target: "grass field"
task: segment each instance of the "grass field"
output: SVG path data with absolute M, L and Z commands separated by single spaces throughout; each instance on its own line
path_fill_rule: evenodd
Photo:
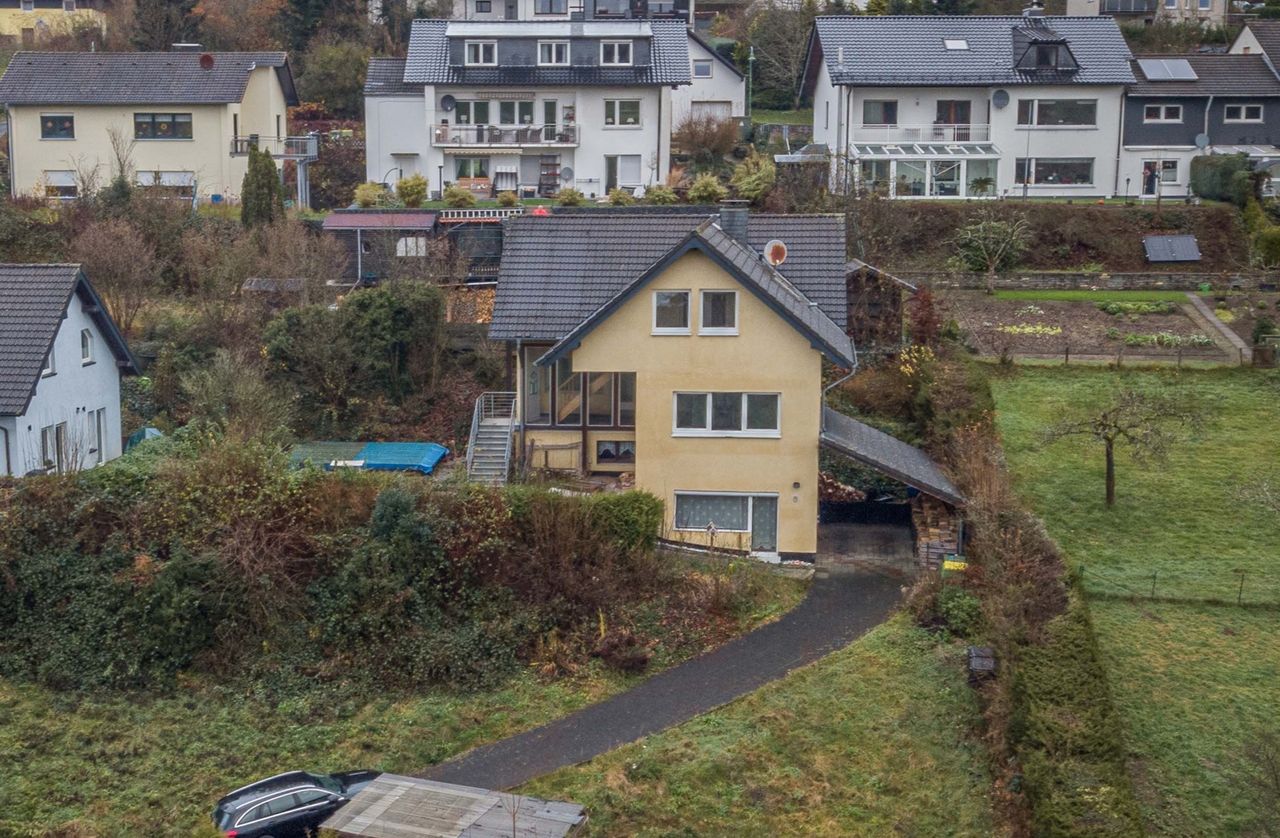
M 1019 289 L 1015 290 L 997 290 L 994 296 L 998 299 L 1011 300 L 1087 302 L 1186 302 L 1187 298 L 1185 292 L 1175 291 L 1086 290 L 1030 290 Z
M 341 686 L 316 683 L 313 690 L 281 699 L 267 696 L 253 685 L 223 686 L 208 678 L 181 678 L 169 694 L 68 694 L 0 679 L 0 765 L 5 767 L 0 787 L 0 836 L 38 834 L 74 822 L 77 827 L 53 834 L 79 837 L 187 836 L 206 824 L 216 798 L 245 783 L 288 769 L 331 771 L 361 768 L 413 773 L 474 746 L 534 727 L 628 688 L 642 677 L 615 675 L 594 662 L 573 677 L 547 683 L 526 672 L 496 690 L 465 695 L 444 690 L 356 701 Z M 804 584 L 760 570 L 762 594 L 755 612 L 740 619 L 743 629 L 777 617 L 802 599 Z M 654 664 L 671 665 L 679 656 L 659 649 Z
M 984 751 L 972 734 L 978 722 L 977 704 L 963 677 L 961 645 L 941 646 L 901 614 L 851 646 L 715 712 L 528 785 L 521 791 L 583 803 L 590 813 L 589 835 L 666 835 L 983 836 L 994 835 Z
M 1162 372 L 1027 368 L 994 383 L 999 423 L 1018 486 L 1077 566 L 1084 564 L 1093 618 L 1116 702 L 1124 721 L 1133 779 L 1151 834 L 1178 836 L 1246 834 L 1256 814 L 1248 800 L 1244 748 L 1262 729 L 1280 730 L 1280 646 L 1273 641 L 1280 628 L 1280 609 L 1116 599 L 1123 589 L 1101 577 L 1149 594 L 1154 572 L 1158 596 L 1235 601 L 1240 577 L 1233 570 L 1246 570 L 1246 599 L 1275 601 L 1280 593 L 1270 576 L 1280 555 L 1280 526 L 1269 513 L 1240 502 L 1237 487 L 1260 469 L 1280 469 L 1280 436 L 1275 431 L 1275 417 L 1280 414 L 1280 378 L 1248 370 Z M 1178 447 L 1167 461 L 1136 464 L 1122 457 L 1118 463 L 1118 506 L 1108 511 L 1103 504 L 1101 451 L 1082 439 L 1042 446 L 1040 429 L 1076 409 L 1104 403 L 1111 388 L 1123 382 L 1141 388 L 1180 383 L 1198 393 L 1211 412 L 1211 424 L 1201 436 Z

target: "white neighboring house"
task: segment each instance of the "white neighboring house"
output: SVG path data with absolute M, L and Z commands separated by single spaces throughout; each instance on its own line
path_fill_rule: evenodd
M 833 159 L 834 184 L 869 188 L 894 197 L 952 198 L 1010 196 L 1091 198 L 1116 194 L 1123 88 L 1134 81 L 1130 52 L 1114 20 L 1108 17 L 1045 17 L 1032 10 L 1022 16 L 824 16 L 816 19 L 805 67 L 805 96 L 814 106 L 814 143 L 825 147 Z
M 121 375 L 138 373 L 138 363 L 78 264 L 4 264 L 0 266 L 0 475 L 21 476 L 34 472 L 69 471 L 95 467 L 122 454 L 121 401 Z
M 1232 0 L 1066 0 L 1065 13 L 1071 16 L 1098 15 L 1110 16 L 1125 22 L 1139 22 L 1149 25 L 1157 21 L 1191 21 L 1214 25 L 1222 25 L 1227 21 Z
M 368 180 L 389 183 L 417 172 L 426 177 L 433 192 L 455 183 L 484 196 L 511 189 L 524 196 L 553 194 L 571 186 L 591 197 L 601 197 L 614 187 L 631 189 L 663 182 L 669 169 L 673 87 L 690 84 L 689 41 L 684 23 L 678 20 L 540 21 L 453 21 L 432 19 L 414 21 L 407 60 L 374 59 L 366 86 L 366 139 Z
M 688 46 L 690 61 L 691 83 L 672 91 L 673 128 L 677 127 L 690 116 L 697 118 L 709 117 L 719 120 L 745 118 L 746 78 L 732 62 L 726 59 L 698 34 L 690 29 Z

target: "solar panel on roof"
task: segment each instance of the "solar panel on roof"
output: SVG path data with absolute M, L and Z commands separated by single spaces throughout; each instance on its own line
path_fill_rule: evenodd
M 1151 81 L 1193 81 L 1199 78 L 1187 59 L 1172 59 L 1144 58 L 1138 60 L 1139 65 L 1147 79 Z

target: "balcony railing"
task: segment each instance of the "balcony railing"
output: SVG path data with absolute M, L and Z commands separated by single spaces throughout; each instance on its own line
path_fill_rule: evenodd
M 437 147 L 511 147 L 534 146 L 575 146 L 579 143 L 577 125 L 560 125 L 552 124 L 512 126 L 438 124 L 433 129 L 433 145 Z
M 1102 0 L 1101 14 L 1150 14 L 1157 12 L 1157 0 Z
M 889 143 L 942 142 L 949 143 L 990 142 L 990 126 L 986 124 L 952 124 L 934 123 L 911 125 L 869 125 L 855 126 L 852 130 L 852 139 L 857 142 Z
M 312 134 L 304 136 L 279 137 L 260 135 L 235 136 L 231 143 L 231 156 L 246 156 L 253 147 L 269 152 L 273 158 L 299 160 L 313 160 L 318 158 L 319 139 L 317 135 Z

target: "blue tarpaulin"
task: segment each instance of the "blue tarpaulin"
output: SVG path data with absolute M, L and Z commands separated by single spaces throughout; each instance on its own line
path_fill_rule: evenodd
M 365 445 L 354 458 L 361 462 L 364 469 L 377 470 L 417 471 L 423 474 L 431 474 L 436 466 L 448 452 L 448 448 L 436 443 L 405 443 L 373 442 Z

